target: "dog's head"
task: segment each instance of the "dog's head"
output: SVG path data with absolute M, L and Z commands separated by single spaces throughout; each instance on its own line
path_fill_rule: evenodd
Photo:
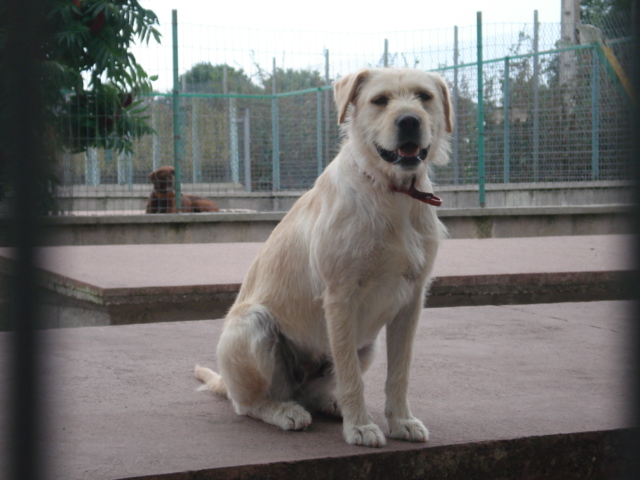
M 367 157 L 375 159 L 379 167 L 387 171 L 390 176 L 412 173 L 425 167 L 427 163 L 445 163 L 448 159 L 448 136 L 453 130 L 452 109 L 446 84 L 439 75 L 418 70 L 385 68 L 362 70 L 342 78 L 333 86 L 338 110 L 338 123 L 343 125 L 349 116 L 346 128 L 348 136 L 369 149 Z
M 173 191 L 174 187 L 175 175 L 175 171 L 174 167 L 168 166 L 162 166 L 148 175 L 148 177 L 154 186 L 154 190 L 158 192 L 166 192 Z

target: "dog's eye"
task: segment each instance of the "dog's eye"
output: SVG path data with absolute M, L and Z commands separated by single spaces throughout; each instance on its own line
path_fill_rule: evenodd
M 383 106 L 387 105 L 389 100 L 387 96 L 381 95 L 382 96 L 375 97 L 372 101 L 372 103 L 379 106 Z
M 433 97 L 430 93 L 424 92 L 419 92 L 417 95 L 420 100 L 424 102 L 430 101 Z

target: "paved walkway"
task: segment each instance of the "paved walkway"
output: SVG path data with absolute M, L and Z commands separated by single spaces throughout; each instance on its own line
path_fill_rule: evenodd
M 44 268 L 58 276 L 103 289 L 133 289 L 163 287 L 183 287 L 209 285 L 238 285 L 263 244 L 257 243 L 214 243 L 209 244 L 79 246 L 42 248 Z M 447 277 L 563 272 L 627 270 L 632 266 L 626 254 L 631 235 L 600 235 L 596 236 L 581 236 L 477 239 L 450 239 L 444 241 L 437 258 L 434 273 L 435 277 Z M 7 249 L 0 249 L 0 256 L 7 256 Z
M 53 325 L 65 326 L 124 324 L 176 320 L 192 320 L 223 316 L 235 297 L 245 273 L 261 247 L 260 243 L 213 243 L 207 244 L 83 246 L 42 248 L 42 264 L 47 273 L 45 277 L 49 289 L 58 293 L 50 302 L 56 306 L 51 313 Z M 452 239 L 444 241 L 436 261 L 429 306 L 445 306 L 619 299 L 625 296 L 619 291 L 632 264 L 627 254 L 632 236 L 623 235 L 551 237 L 492 239 Z M 0 248 L 0 271 L 8 265 L 9 250 Z
M 599 433 L 630 426 L 625 414 L 628 397 L 624 382 L 631 358 L 625 340 L 629 333 L 629 305 L 628 301 L 424 309 L 417 336 L 410 394 L 413 411 L 430 428 L 431 440 L 428 444 L 412 444 L 391 440 L 380 450 L 345 445 L 342 439 L 340 422 L 318 419 L 304 432 L 284 432 L 255 420 L 235 415 L 230 403 L 207 392 L 199 392 L 191 371 L 196 361 L 215 368 L 215 346 L 223 322 L 216 320 L 50 330 L 44 334 L 50 355 L 43 375 L 53 384 L 45 402 L 53 420 L 45 443 L 51 450 L 53 465 L 50 478 L 64 480 L 110 480 L 141 477 L 166 480 L 232 478 L 318 479 L 323 478 L 445 478 L 492 478 L 502 472 L 502 478 L 534 478 L 526 475 L 554 478 L 578 478 L 603 468 L 603 454 L 616 452 Z M 365 377 L 367 404 L 374 419 L 385 431 L 384 400 L 385 355 L 381 352 Z M 0 334 L 0 399 L 11 378 L 5 359 L 9 334 Z M 438 266 L 455 270 L 470 262 L 462 253 L 455 266 Z M 0 432 L 7 428 L 6 408 L 0 408 Z M 7 450 L 0 447 L 0 465 Z M 178 259 L 168 259 L 167 266 L 178 264 Z

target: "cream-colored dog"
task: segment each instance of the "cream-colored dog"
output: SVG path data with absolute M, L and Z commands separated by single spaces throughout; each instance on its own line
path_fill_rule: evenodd
M 287 430 L 302 430 L 312 422 L 311 411 L 343 417 L 344 438 L 351 444 L 379 447 L 386 444 L 385 435 L 369 416 L 364 401 L 362 376 L 373 360 L 376 340 L 383 326 L 387 329 L 386 415 L 391 437 L 420 442 L 428 441 L 428 432 L 423 423 L 412 415 L 407 398 L 413 339 L 440 239 L 445 233 L 432 205 L 440 205 L 428 177 L 429 164 L 447 162 L 453 119 L 447 87 L 439 75 L 408 69 L 368 69 L 346 76 L 335 83 L 335 100 L 346 137 L 339 153 L 316 182 L 314 187 L 300 198 L 270 236 L 247 274 L 237 299 L 227 316 L 217 350 L 219 373 L 196 365 L 196 377 L 207 385 L 202 387 L 230 398 L 237 413 L 254 417 Z

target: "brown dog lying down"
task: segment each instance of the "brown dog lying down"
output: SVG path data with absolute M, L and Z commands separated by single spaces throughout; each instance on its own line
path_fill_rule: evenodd
M 170 166 L 163 166 L 150 173 L 148 177 L 154 185 L 154 189 L 150 195 L 147 204 L 146 213 L 150 214 L 159 213 L 178 213 L 176 205 L 174 185 L 175 179 L 175 169 Z M 198 213 L 203 212 L 217 212 L 219 209 L 214 201 L 207 198 L 195 196 L 181 195 L 181 203 L 180 212 L 194 212 Z

